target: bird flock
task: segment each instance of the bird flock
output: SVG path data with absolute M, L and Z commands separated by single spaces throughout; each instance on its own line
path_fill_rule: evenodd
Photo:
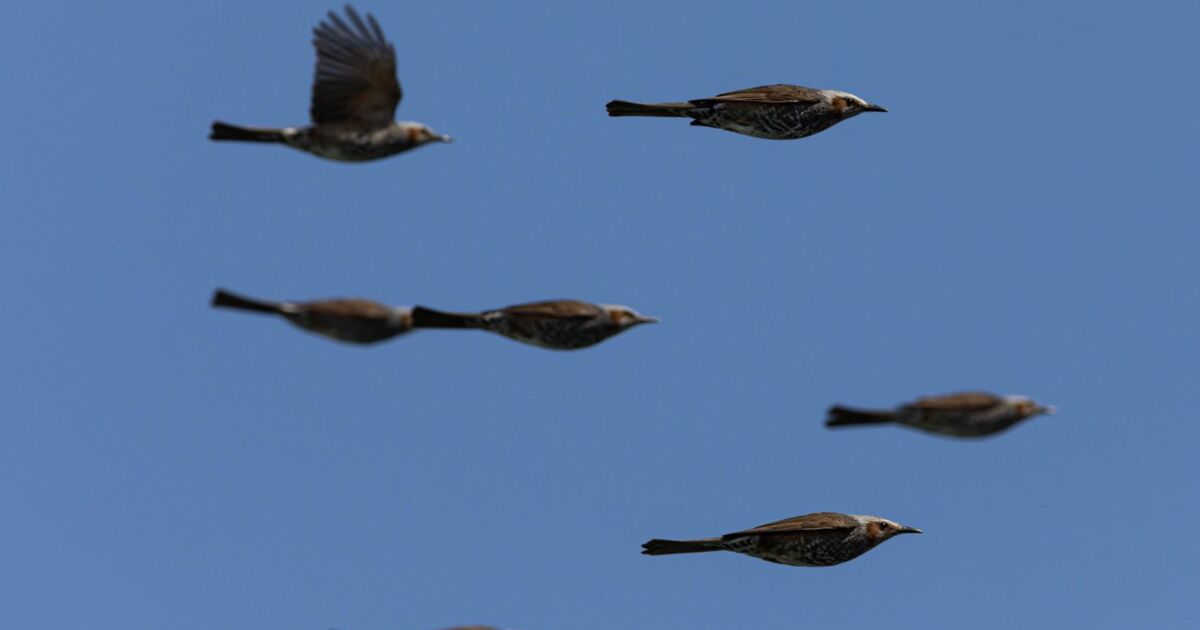
M 393 119 L 403 93 L 397 78 L 395 51 L 372 14 L 362 17 L 347 4 L 344 17 L 332 12 L 313 31 L 317 60 L 310 107 L 310 126 L 263 129 L 213 121 L 210 140 L 282 144 L 332 161 L 357 162 L 381 159 L 436 142 L 452 142 L 450 137 L 418 123 Z M 345 343 L 372 344 L 422 329 L 479 329 L 545 349 L 574 350 L 590 347 L 631 328 L 659 321 L 626 306 L 563 299 L 534 302 L 468 313 L 449 312 L 423 306 L 392 306 L 356 297 L 307 301 L 267 301 L 217 289 L 211 298 L 211 306 L 280 316 L 299 328 Z M 689 118 L 692 126 L 716 128 L 761 139 L 788 140 L 808 137 L 864 112 L 889 111 L 847 92 L 774 83 L 680 102 L 642 103 L 614 99 L 605 105 L 609 116 Z M 730 551 L 784 565 L 814 567 L 832 566 L 852 560 L 897 535 L 923 531 L 879 516 L 817 511 L 710 538 L 683 540 L 650 539 L 641 546 L 643 555 L 662 555 Z M 921 397 L 892 409 L 872 410 L 835 405 L 828 409 L 825 425 L 830 428 L 893 424 L 943 436 L 975 438 L 998 434 L 1027 419 L 1055 411 L 1025 396 L 972 392 Z M 491 630 L 480 625 L 456 630 Z

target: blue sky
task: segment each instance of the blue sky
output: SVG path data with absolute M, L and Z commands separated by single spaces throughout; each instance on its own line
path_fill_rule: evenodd
M 363 3 L 395 43 L 406 97 L 399 111 L 458 140 L 364 166 L 332 163 L 278 147 L 210 144 L 205 138 L 211 119 L 262 125 L 304 124 L 313 58 L 309 34 L 330 2 L 115 3 L 20 5 L 0 25 L 5 130 L 2 276 L 8 291 L 0 432 L 0 628 L 429 630 L 467 622 L 527 630 L 641 628 L 1196 627 L 1197 587 L 1196 360 L 1200 337 L 1197 168 L 1200 164 L 1200 11 L 1195 3 L 1011 3 L 991 9 L 950 3 L 576 3 Z M 664 320 L 584 351 L 557 354 L 481 333 L 431 330 L 368 349 L 338 345 L 270 319 L 208 309 L 214 286 L 270 298 L 360 297 L 472 310 L 558 296 L 627 304 Z M 606 119 L 607 99 L 676 100 L 772 82 L 842 89 L 889 107 L 800 142 L 769 142 L 665 120 Z M 648 537 L 703 537 L 817 510 L 874 513 L 926 529 L 837 568 L 799 570 L 728 554 L 650 558 L 637 553 Z M 1061 409 L 989 441 L 954 442 L 896 428 L 833 432 L 820 426 L 829 403 L 889 406 L 925 394 L 977 388 L 1030 395 Z

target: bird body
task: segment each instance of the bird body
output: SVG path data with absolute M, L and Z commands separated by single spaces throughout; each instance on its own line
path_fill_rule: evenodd
M 904 526 L 876 516 L 820 512 L 790 518 L 714 538 L 681 541 L 653 539 L 643 545 L 643 555 L 662 555 L 726 550 L 777 563 L 793 566 L 818 567 L 835 565 L 854 559 L 897 534 L 922 532 L 918 529 Z
M 434 141 L 450 142 L 450 138 L 436 133 L 422 123 L 393 121 L 394 113 L 402 97 L 402 91 L 397 78 L 394 48 L 385 38 L 378 24 L 369 13 L 363 21 L 351 6 L 346 6 L 346 20 L 333 13 L 314 30 L 317 61 L 310 110 L 312 126 L 280 128 L 252 128 L 214 121 L 209 138 L 216 141 L 245 141 L 283 144 L 331 160 L 347 162 L 369 161 L 401 153 Z
M 1053 407 L 1041 405 L 1025 396 L 1000 396 L 983 392 L 965 392 L 938 396 L 925 397 L 891 410 L 862 410 L 836 405 L 829 409 L 826 425 L 830 427 L 891 423 L 899 424 L 932 433 L 960 437 L 978 437 L 990 435 L 1003 431 L 1026 419 L 1039 415 L 1054 413 Z
M 367 300 L 354 298 L 325 300 L 305 302 L 272 302 L 241 296 L 219 288 L 214 294 L 211 303 L 215 307 L 228 308 L 279 315 L 299 328 L 339 341 L 361 344 L 368 344 L 385 340 L 412 330 L 411 308 L 403 307 L 394 307 Z
M 784 84 L 774 84 L 725 93 L 709 98 L 694 99 L 684 102 L 644 104 L 614 99 L 605 106 L 610 116 L 688 117 L 692 119 L 692 125 L 717 128 L 759 138 L 778 140 L 798 139 L 818 133 L 842 121 L 867 111 L 887 112 L 883 107 L 871 104 L 852 94 L 834 90 L 824 90 Z
M 419 306 L 413 308 L 414 326 L 418 328 L 474 328 L 486 330 L 515 340 L 545 348 L 561 350 L 579 349 L 593 345 L 639 324 L 657 322 L 656 318 L 643 316 L 627 307 L 616 305 L 601 305 L 573 300 L 553 300 L 512 306 L 478 313 L 450 313 Z

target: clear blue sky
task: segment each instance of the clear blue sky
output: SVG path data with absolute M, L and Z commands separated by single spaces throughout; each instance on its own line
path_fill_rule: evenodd
M 0 361 L 0 627 L 25 629 L 202 630 L 424 630 L 471 622 L 528 630 L 934 627 L 1182 628 L 1200 625 L 1197 378 L 1199 339 L 1200 8 L 1193 2 L 1010 3 L 989 10 L 948 3 L 847 2 L 541 3 L 361 2 L 395 43 L 406 97 L 399 112 L 458 139 L 366 166 L 331 163 L 279 147 L 209 143 L 208 123 L 304 124 L 314 55 L 308 39 L 331 2 L 120 2 L 20 4 L 2 21 L 3 198 L 4 361 Z M 559 296 L 627 304 L 664 320 L 582 352 L 552 353 L 481 333 L 433 330 L 367 349 L 331 343 L 267 318 L 210 310 L 206 301 L 216 285 L 268 298 L 362 297 L 467 310 Z M 769 142 L 666 120 L 606 119 L 605 101 L 686 99 L 775 81 L 841 89 L 889 107 L 801 141 Z M 926 529 L 837 568 L 793 569 L 730 554 L 650 558 L 638 554 L 646 538 L 706 536 L 817 510 L 875 513 Z M 820 426 L 828 404 L 890 405 L 916 396 L 972 388 L 1031 395 L 1061 409 L 989 441 L 954 442 L 896 428 L 833 432 Z

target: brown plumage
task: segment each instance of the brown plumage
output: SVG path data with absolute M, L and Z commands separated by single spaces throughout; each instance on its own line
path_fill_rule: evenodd
M 302 329 L 340 341 L 361 344 L 367 344 L 385 340 L 412 330 L 411 308 L 406 307 L 392 307 L 368 300 L 355 298 L 343 298 L 303 302 L 280 302 L 261 300 L 238 295 L 223 289 L 218 289 L 213 294 L 211 302 L 212 307 L 233 309 L 279 315 Z
M 679 102 L 645 104 L 619 100 L 610 101 L 605 108 L 610 116 L 684 117 L 693 119 L 692 125 L 717 128 L 755 137 L 780 140 L 801 138 L 822 131 L 841 121 L 867 111 L 886 112 L 883 107 L 871 104 L 852 94 L 834 90 L 823 90 L 787 84 L 772 84 L 723 93 L 716 96 Z
M 365 161 L 390 156 L 430 142 L 451 140 L 418 123 L 393 121 L 394 113 L 403 95 L 396 73 L 395 51 L 373 16 L 367 13 L 365 20 L 348 4 L 343 18 L 332 12 L 314 30 L 313 42 L 317 57 L 310 107 L 311 126 L 273 129 L 246 127 L 215 121 L 209 139 L 275 143 L 280 143 L 326 158 L 341 161 Z
M 979 437 L 995 434 L 1011 427 L 1021 421 L 1038 415 L 1054 413 L 1054 407 L 1041 405 L 1025 396 L 1001 396 L 984 392 L 964 392 L 944 395 L 924 397 L 891 410 L 865 410 L 836 405 L 828 410 L 826 425 L 830 427 L 894 423 L 937 434 L 961 437 Z
M 551 300 L 511 306 L 479 313 L 457 313 L 440 311 L 421 306 L 413 307 L 413 325 L 418 328 L 478 328 L 499 334 L 515 340 L 550 349 L 567 350 L 583 348 L 597 343 L 639 324 L 657 322 L 656 318 L 643 316 L 625 306 L 593 304 L 576 300 Z
M 795 566 L 832 566 L 855 558 L 895 535 L 906 533 L 921 533 L 918 529 L 904 526 L 879 517 L 826 512 L 820 512 L 788 518 L 713 538 L 690 540 L 653 539 L 643 544 L 643 555 L 663 555 L 717 551 L 732 551 L 773 562 Z

